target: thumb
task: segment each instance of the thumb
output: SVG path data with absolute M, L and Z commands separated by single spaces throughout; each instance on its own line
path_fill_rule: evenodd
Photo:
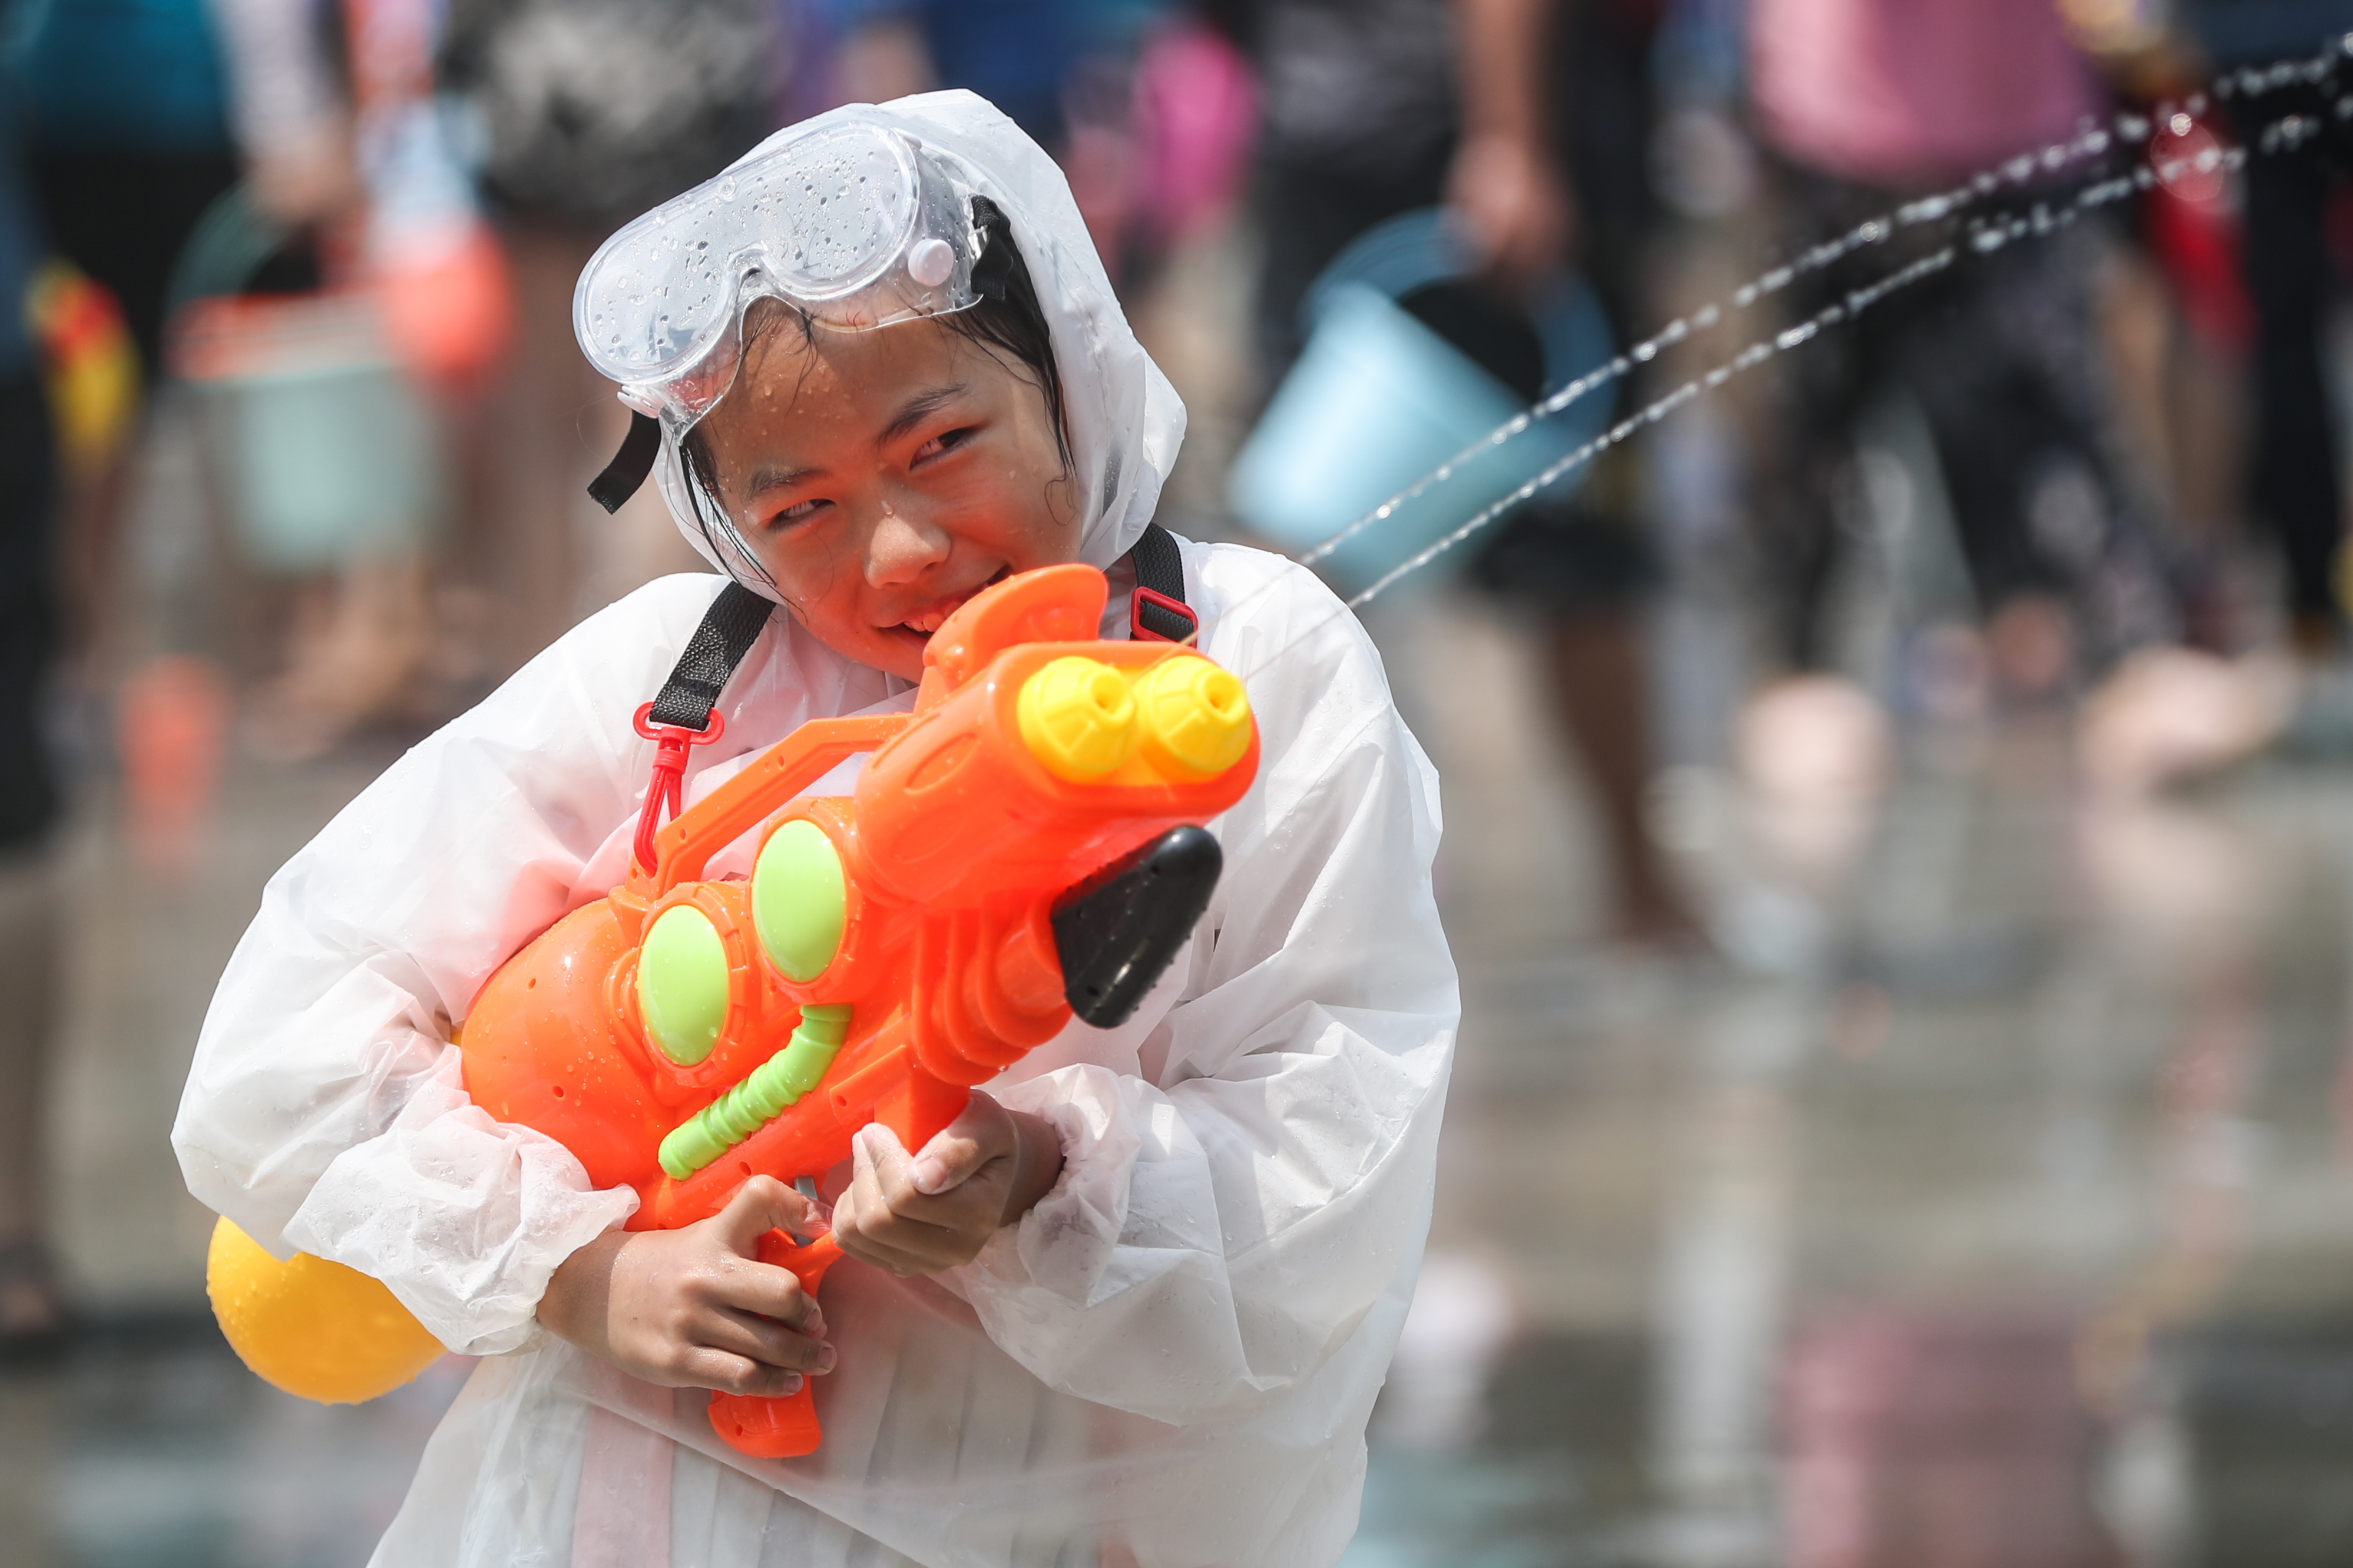
M 958 1187 L 996 1159 L 1016 1151 L 1015 1131 L 1010 1117 L 992 1097 L 976 1089 L 958 1116 L 925 1144 L 915 1157 L 911 1175 L 917 1191 L 934 1196 Z
M 824 1229 L 823 1217 L 808 1199 L 774 1176 L 763 1174 L 747 1180 L 716 1217 L 719 1237 L 728 1248 L 745 1258 L 755 1258 L 759 1240 L 772 1229 L 810 1235 Z

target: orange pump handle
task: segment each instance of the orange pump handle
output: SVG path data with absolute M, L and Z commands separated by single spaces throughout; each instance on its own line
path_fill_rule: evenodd
M 649 894 L 657 898 L 681 883 L 700 879 L 711 857 L 756 826 L 836 765 L 859 752 L 872 751 L 896 736 L 909 724 L 912 715 L 895 713 L 809 721 L 702 800 L 670 821 L 655 837 L 655 859 L 649 874 L 642 865 L 633 868 L 632 881 L 650 880 Z

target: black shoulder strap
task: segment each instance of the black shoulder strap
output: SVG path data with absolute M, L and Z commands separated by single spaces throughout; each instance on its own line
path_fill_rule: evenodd
M 653 703 L 649 718 L 655 723 L 681 727 L 699 732 L 707 729 L 711 712 L 730 677 L 761 632 L 775 606 L 772 602 L 740 584 L 730 582 L 711 605 Z
M 1139 639 L 1182 641 L 1195 633 L 1199 618 L 1187 605 L 1181 553 L 1175 537 L 1156 522 L 1149 523 L 1128 554 L 1136 574 L 1137 591 L 1131 599 L 1131 636 Z

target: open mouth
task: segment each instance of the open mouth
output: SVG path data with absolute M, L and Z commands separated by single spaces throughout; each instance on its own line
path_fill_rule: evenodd
M 979 593 L 1009 576 L 1013 570 L 1008 565 L 999 568 L 993 575 L 967 591 L 944 596 L 887 629 L 911 635 L 925 641 L 957 610 Z

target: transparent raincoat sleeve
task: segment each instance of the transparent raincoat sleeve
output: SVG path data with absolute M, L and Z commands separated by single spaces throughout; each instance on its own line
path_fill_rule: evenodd
M 684 576 L 655 584 L 583 623 L 476 709 L 417 746 L 367 788 L 271 879 L 209 1007 L 173 1136 L 191 1192 L 275 1252 L 311 1251 L 382 1279 L 445 1345 L 480 1354 L 515 1348 L 530 1338 L 537 1300 L 560 1259 L 634 1211 L 634 1194 L 592 1191 L 580 1163 L 552 1138 L 492 1120 L 467 1100 L 450 1029 L 487 975 L 517 946 L 580 900 L 583 867 L 632 810 L 647 749 L 629 731 L 627 694 L 659 685 L 663 650 L 681 646 L 718 582 Z
M 1207 650 L 1246 674 L 1274 764 L 1250 795 L 1215 826 L 1228 856 L 1224 879 L 1194 942 L 1182 999 L 1141 1044 L 1134 1072 L 1075 1061 L 1001 1090 L 1008 1102 L 1053 1119 L 1066 1145 L 1064 1178 L 1018 1227 L 1001 1233 L 958 1280 L 993 1340 L 1051 1387 L 1134 1414 L 1177 1425 L 1243 1415 L 1296 1391 L 1345 1342 L 1419 1244 L 1434 1178 L 1435 1139 L 1459 1010 L 1458 988 L 1428 878 L 1440 828 L 1435 774 L 1394 710 L 1370 643 L 1322 588 L 1287 595 L 1313 629 L 1268 669 L 1248 672 L 1267 644 Z

